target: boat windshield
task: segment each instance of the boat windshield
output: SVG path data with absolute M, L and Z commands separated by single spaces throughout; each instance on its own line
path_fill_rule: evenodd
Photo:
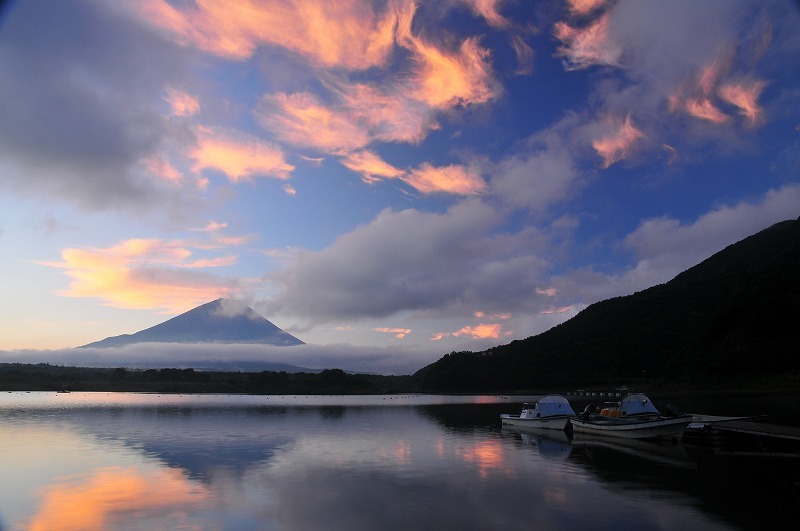
M 642 414 L 660 414 L 660 413 L 645 394 L 630 394 L 623 398 L 620 404 L 620 408 L 622 416 L 626 416 Z
M 564 415 L 575 416 L 576 414 L 566 398 L 558 395 L 548 395 L 543 397 L 538 401 L 537 406 L 541 415 L 543 416 Z

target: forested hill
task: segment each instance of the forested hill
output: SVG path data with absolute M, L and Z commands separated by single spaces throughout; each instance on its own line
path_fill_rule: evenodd
M 800 387 L 800 223 L 800 219 L 782 222 L 730 246 L 668 282 L 631 295 L 607 300 L 591 305 L 570 320 L 539 335 L 481 352 L 450 353 L 414 375 L 425 389 L 450 392 L 507 391 L 635 382 L 663 388 L 747 388 Z

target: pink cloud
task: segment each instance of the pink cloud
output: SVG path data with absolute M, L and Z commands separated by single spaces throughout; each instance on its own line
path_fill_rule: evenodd
M 523 37 L 519 35 L 516 35 L 511 37 L 511 44 L 516 56 L 518 65 L 515 73 L 519 75 L 531 75 L 533 71 L 534 50 L 527 43 Z
M 512 317 L 512 313 L 500 313 L 492 314 L 488 315 L 481 311 L 474 312 L 475 318 L 482 319 L 495 319 L 506 320 Z
M 712 103 L 708 98 L 691 98 L 685 102 L 685 108 L 688 114 L 697 118 L 709 121 L 716 124 L 721 124 L 728 121 L 729 117 Z
M 536 293 L 540 295 L 544 295 L 549 297 L 553 297 L 557 295 L 558 292 L 556 288 L 546 288 L 545 289 L 539 288 L 536 289 Z
M 607 168 L 611 165 L 627 157 L 632 149 L 635 143 L 645 135 L 633 125 L 630 115 L 629 114 L 623 122 L 617 122 L 615 126 L 615 131 L 593 142 L 592 145 L 597 152 L 603 159 L 603 168 Z
M 368 131 L 345 112 L 335 110 L 321 103 L 315 95 L 308 93 L 298 93 L 292 94 L 278 93 L 263 96 L 261 106 L 257 112 L 257 116 L 262 126 L 274 132 L 282 141 L 297 145 L 312 147 L 324 152 L 332 153 L 362 148 L 372 141 Z
M 201 228 L 196 229 L 192 229 L 192 230 L 208 232 L 215 232 L 227 228 L 228 224 L 224 222 L 220 223 L 212 220 L 205 226 Z
M 738 107 L 740 114 L 744 116 L 750 126 L 754 126 L 758 125 L 764 121 L 763 112 L 757 101 L 766 85 L 765 81 L 757 80 L 746 80 L 738 83 L 732 83 L 721 86 L 719 90 L 719 94 L 722 99 L 735 106 Z
M 164 99 L 170 106 L 170 115 L 173 116 L 184 117 L 196 114 L 200 111 L 200 104 L 198 99 L 182 91 L 180 91 L 171 87 L 166 88 L 167 95 Z
M 376 332 L 394 334 L 397 339 L 401 339 L 412 332 L 412 329 L 396 328 L 381 327 L 374 329 Z
M 475 195 L 485 192 L 486 184 L 480 175 L 460 165 L 452 165 L 440 167 L 434 167 L 428 163 L 424 163 L 417 168 L 412 170 L 402 179 L 417 190 L 425 194 L 443 192 L 461 195 Z
M 377 181 L 381 178 L 396 178 L 402 176 L 405 172 L 387 163 L 376 154 L 367 150 L 362 150 L 349 154 L 341 160 L 342 164 L 349 169 L 357 173 L 361 174 L 365 182 L 371 183 Z
M 269 0 L 265 1 L 243 0 L 232 2 L 225 0 L 204 0 L 176 7 L 164 0 L 147 0 L 138 5 L 137 12 L 146 21 L 169 32 L 177 41 L 229 59 L 244 60 L 250 58 L 261 45 L 269 45 L 287 49 L 323 66 L 362 69 L 383 64 L 394 45 L 393 33 L 398 18 L 391 2 L 381 13 L 370 3 L 357 0 L 343 0 L 335 2 L 320 2 L 313 0 Z
M 415 144 L 424 140 L 430 130 L 439 129 L 433 115 L 433 109 L 426 104 L 415 100 L 413 91 L 401 85 L 395 86 L 388 92 L 377 87 L 361 83 L 355 84 L 342 83 L 336 89 L 342 101 L 341 109 L 369 133 L 370 140 L 377 140 L 387 142 L 405 142 Z
M 283 152 L 276 146 L 251 135 L 224 129 L 213 129 L 206 127 L 197 128 L 197 144 L 195 148 L 189 155 L 195 160 L 194 171 L 199 171 L 210 168 L 223 172 L 231 181 L 236 182 L 258 176 L 272 177 L 282 179 L 288 179 L 295 167 L 285 161 Z
M 498 5 L 504 0 L 465 0 L 470 6 L 473 11 L 484 18 L 490 26 L 500 29 L 509 27 L 511 23 L 508 19 L 502 16 L 499 12 Z
M 540 311 L 541 314 L 545 314 L 547 315 L 552 314 L 565 313 L 573 309 L 576 305 L 569 305 L 569 306 L 545 309 Z
M 602 6 L 608 4 L 607 0 L 567 0 L 570 12 L 576 15 L 584 15 L 588 14 Z
M 183 178 L 182 172 L 173 166 L 170 161 L 161 156 L 152 156 L 144 160 L 144 165 L 149 172 L 167 181 L 175 183 L 180 182 Z
M 500 338 L 502 333 L 502 325 L 498 324 L 480 324 L 476 326 L 467 326 L 458 331 L 453 333 L 454 336 L 468 336 L 477 339 L 484 339 L 491 338 L 493 339 Z
M 559 22 L 554 25 L 554 36 L 564 44 L 558 49 L 558 54 L 566 58 L 565 66 L 570 70 L 581 69 L 596 65 L 602 65 L 619 66 L 622 53 L 622 48 L 609 37 L 609 15 L 605 14 L 587 26 L 580 28 L 574 27 L 565 22 Z
M 446 109 L 461 105 L 484 103 L 493 99 L 500 93 L 500 87 L 493 78 L 491 66 L 489 62 L 489 51 L 481 47 L 477 38 L 468 38 L 464 40 L 457 51 L 446 51 L 419 37 L 412 35 L 411 28 L 412 12 L 401 18 L 397 33 L 397 40 L 399 44 L 408 49 L 414 54 L 416 63 L 409 87 L 411 97 L 432 107 Z

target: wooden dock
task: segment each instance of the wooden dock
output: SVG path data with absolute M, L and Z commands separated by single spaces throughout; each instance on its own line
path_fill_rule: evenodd
M 714 423 L 709 425 L 712 431 L 723 433 L 737 433 L 760 437 L 797 441 L 800 441 L 800 428 L 796 427 L 749 421 L 747 420 L 735 420 Z

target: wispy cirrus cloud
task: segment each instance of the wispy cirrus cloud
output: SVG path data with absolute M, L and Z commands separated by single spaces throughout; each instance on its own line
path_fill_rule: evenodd
M 457 195 L 475 195 L 483 193 L 487 188 L 486 184 L 477 170 L 455 164 L 446 166 L 436 167 L 428 163 L 423 163 L 418 167 L 407 171 L 399 169 L 387 163 L 376 154 L 368 150 L 361 150 L 347 155 L 340 161 L 344 166 L 362 175 L 365 182 L 373 183 L 383 179 L 397 179 L 401 180 L 423 194 L 446 193 Z
M 163 98 L 170 106 L 170 116 L 185 117 L 194 115 L 200 112 L 200 102 L 196 97 L 172 87 L 166 87 L 167 95 Z
M 408 88 L 413 99 L 424 102 L 433 108 L 450 108 L 460 105 L 484 103 L 493 99 L 499 94 L 501 87 L 493 78 L 488 50 L 480 46 L 479 39 L 475 37 L 465 38 L 456 50 L 446 50 L 413 33 L 412 24 L 414 13 L 414 6 L 406 6 L 399 19 L 397 30 L 397 43 L 412 52 L 415 65 L 412 69 L 411 84 Z
M 512 25 L 512 22 L 500 13 L 499 7 L 503 0 L 463 0 L 468 4 L 474 12 L 485 19 L 489 25 L 495 28 L 503 29 Z
M 362 148 L 371 142 L 372 138 L 367 128 L 357 122 L 356 118 L 344 110 L 340 110 L 330 105 L 323 104 L 314 93 L 277 93 L 263 96 L 256 111 L 256 115 L 261 125 L 275 134 L 281 141 L 300 146 L 311 147 L 326 153 L 334 153 Z
M 475 195 L 486 191 L 486 184 L 477 172 L 461 165 L 451 165 L 439 167 L 435 167 L 428 163 L 423 163 L 417 168 L 412 169 L 407 175 L 401 178 L 406 182 L 419 191 L 426 194 L 443 192 L 461 195 Z
M 412 329 L 402 328 L 382 327 L 378 327 L 373 330 L 380 333 L 392 334 L 397 339 L 402 339 L 412 332 Z
M 340 162 L 349 169 L 361 175 L 365 182 L 372 183 L 384 178 L 397 178 L 404 175 L 405 171 L 397 168 L 386 162 L 375 153 L 368 150 L 362 150 L 353 152 L 342 158 Z
M 207 52 L 230 59 L 243 60 L 250 58 L 260 46 L 269 45 L 287 49 L 323 66 L 362 69 L 383 64 L 393 45 L 393 32 L 398 19 L 393 1 L 380 12 L 370 3 L 353 0 L 345 0 L 335 3 L 300 0 L 289 2 L 280 0 L 268 1 L 245 0 L 233 3 L 222 0 L 211 0 L 176 6 L 164 0 L 145 0 L 130 7 L 141 17 L 155 26 L 167 31 L 182 44 L 194 46 Z
M 643 138 L 644 134 L 634 126 L 630 114 L 623 120 L 610 119 L 609 121 L 613 131 L 593 141 L 592 145 L 597 152 L 603 159 L 603 163 L 602 167 L 606 168 L 628 156 L 636 142 Z
M 751 79 L 722 85 L 719 89 L 719 94 L 721 98 L 739 109 L 739 113 L 747 119 L 747 124 L 752 127 L 761 124 L 765 120 L 763 110 L 758 103 L 759 97 L 766 86 L 766 82 L 761 80 Z
M 582 69 L 597 65 L 619 66 L 623 50 L 621 46 L 614 41 L 609 31 L 609 25 L 610 15 L 605 14 L 585 26 L 573 26 L 563 20 L 555 24 L 553 29 L 555 37 L 563 43 L 558 51 L 559 55 L 565 58 L 565 67 L 569 70 L 575 70 Z
M 233 182 L 249 179 L 256 176 L 263 176 L 287 180 L 295 167 L 287 162 L 281 149 L 250 134 L 227 129 L 204 127 L 200 127 L 196 129 L 197 137 L 197 145 L 188 155 L 195 160 L 193 170 L 214 169 L 221 171 Z

